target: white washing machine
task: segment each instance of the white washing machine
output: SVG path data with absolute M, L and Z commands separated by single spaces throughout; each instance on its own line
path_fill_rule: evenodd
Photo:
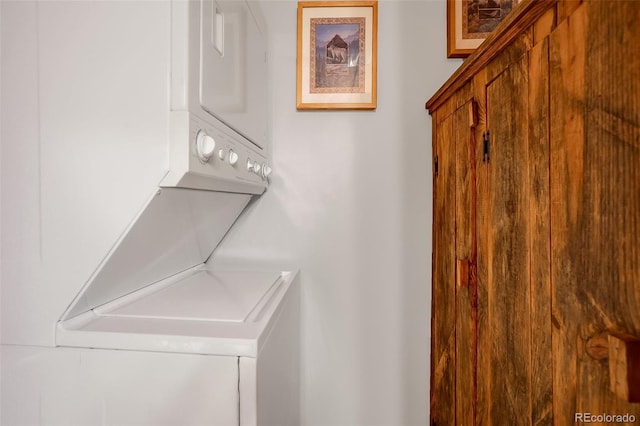
M 166 104 L 166 145 L 170 164 L 158 185 L 149 189 L 149 200 L 134 218 L 57 321 L 48 324 L 55 333 L 54 344 L 2 344 L 1 419 L 5 425 L 295 425 L 299 423 L 299 344 L 297 271 L 267 270 L 239 261 L 234 268 L 217 265 L 215 252 L 248 203 L 266 190 L 271 172 L 267 136 L 266 37 L 258 5 L 247 1 L 177 0 L 156 2 L 95 2 L 96 7 L 124 7 L 128 18 L 138 13 L 140 35 L 166 25 L 168 63 L 158 63 L 158 74 L 169 72 L 170 103 Z M 93 19 L 103 19 L 116 36 L 120 12 L 96 18 L 91 2 L 49 1 L 38 2 L 33 9 L 42 18 L 63 20 L 56 25 L 77 27 Z M 24 5 L 3 5 L 2 19 L 8 19 Z M 16 283 L 3 281 L 3 294 L 20 294 Z M 65 75 L 46 75 L 40 77 L 65 84 Z M 145 3 L 154 3 L 154 13 L 145 13 Z M 100 81 L 83 85 L 99 89 Z M 80 31 L 92 32 L 90 24 Z
M 70 306 L 56 326 L 56 348 L 15 346 L 3 351 L 2 368 L 3 425 L 45 425 L 293 425 L 298 424 L 298 292 L 295 272 L 218 268 L 211 254 L 244 206 L 249 196 L 243 194 L 162 187 L 154 196 Z

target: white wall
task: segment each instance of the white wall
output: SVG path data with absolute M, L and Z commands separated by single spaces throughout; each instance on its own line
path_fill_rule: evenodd
M 115 1 L 41 2 L 0 0 L 2 19 L 0 23 L 2 65 L 0 106 L 2 110 L 1 200 L 2 206 L 0 340 L 2 344 L 53 346 L 55 324 L 119 236 L 151 195 L 168 169 L 168 149 L 170 54 L 170 3 L 166 1 Z M 141 33 L 139 15 L 159 24 Z M 126 100 L 121 93 L 132 94 Z
M 429 348 L 432 194 L 431 171 L 431 121 L 423 105 L 461 62 L 446 59 L 446 13 L 444 0 L 381 0 L 379 6 L 378 59 L 378 107 L 376 111 L 337 112 L 295 111 L 296 36 L 296 2 L 292 0 L 267 1 L 264 6 L 270 33 L 271 92 L 271 127 L 274 174 L 270 188 L 228 236 L 218 255 L 229 258 L 246 254 L 247 245 L 252 247 L 251 256 L 268 263 L 296 266 L 301 269 L 302 308 L 302 412 L 304 425 L 428 425 Z

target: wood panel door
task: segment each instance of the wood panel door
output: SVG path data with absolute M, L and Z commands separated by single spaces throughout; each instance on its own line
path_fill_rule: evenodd
M 456 376 L 455 400 L 456 404 L 456 425 L 475 425 L 477 346 L 477 315 L 475 267 L 476 250 L 475 217 L 476 194 L 475 179 L 475 143 L 474 134 L 475 120 L 474 103 L 470 100 L 457 109 L 453 117 L 457 131 L 455 135 L 456 159 L 456 224 L 455 243 L 456 277 L 455 281 L 456 311 L 456 360 L 455 364 Z
M 453 424 L 455 417 L 455 212 L 456 193 L 455 186 L 456 177 L 455 124 L 455 115 L 443 117 L 436 115 L 433 120 L 438 124 L 434 127 L 434 214 L 433 248 L 435 247 L 433 261 L 432 296 L 431 398 L 431 426 Z
M 545 43 L 508 67 L 486 86 L 486 142 L 482 142 L 483 160 L 478 171 L 478 424 L 551 424 L 551 390 L 550 293 L 549 270 L 550 266 L 549 203 L 547 114 L 548 100 Z
M 484 164 L 483 177 L 486 181 L 486 205 L 481 206 L 484 219 L 485 245 L 478 250 L 478 262 L 484 264 L 478 277 L 479 293 L 479 375 L 478 379 L 479 391 L 483 396 L 480 417 L 481 424 L 500 424 L 503 419 L 511 419 L 511 424 L 529 424 L 523 413 L 531 413 L 530 312 L 529 254 L 528 245 L 530 230 L 528 225 L 527 180 L 527 155 L 525 142 L 527 135 L 527 114 L 528 72 L 527 61 L 524 60 L 509 67 L 487 86 L 487 126 L 489 133 L 488 155 Z
M 435 132 L 434 158 L 437 162 L 437 174 L 434 181 L 434 245 L 437 249 L 433 260 L 432 337 L 432 390 L 431 409 L 432 425 L 474 424 L 476 348 L 476 329 L 475 290 L 473 268 L 475 249 L 475 209 L 474 205 L 475 191 L 474 143 L 472 137 L 472 102 L 468 101 L 440 121 Z

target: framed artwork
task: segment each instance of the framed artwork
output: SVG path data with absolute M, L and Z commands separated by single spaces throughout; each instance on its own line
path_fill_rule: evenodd
M 447 0 L 447 57 L 452 58 L 463 58 L 471 54 L 503 19 L 508 15 L 518 0 Z
M 376 91 L 377 65 L 377 1 L 361 0 L 363 1 L 313 1 L 298 2 L 297 50 L 297 109 L 375 109 L 377 105 Z

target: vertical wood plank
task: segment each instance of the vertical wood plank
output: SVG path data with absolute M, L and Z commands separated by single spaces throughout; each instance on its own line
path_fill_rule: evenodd
M 490 418 L 491 386 L 490 375 L 486 373 L 492 369 L 489 349 L 492 344 L 487 312 L 489 304 L 488 296 L 489 278 L 488 274 L 489 268 L 488 248 L 490 232 L 489 207 L 489 179 L 491 164 L 482 162 L 482 135 L 486 128 L 487 106 L 486 99 L 487 69 L 485 68 L 476 74 L 473 80 L 473 98 L 477 102 L 478 116 L 478 123 L 475 129 L 476 200 L 476 284 L 477 363 L 476 392 L 476 418 L 477 424 L 490 425 Z
M 455 256 L 455 148 L 453 116 L 448 116 L 437 129 L 437 153 L 439 165 L 439 176 L 435 179 L 434 226 L 434 243 L 438 249 L 435 255 L 433 281 L 433 303 L 435 320 L 434 339 L 434 354 L 437 360 L 442 356 L 450 336 L 454 332 L 455 318 L 455 266 L 454 262 Z
M 471 174 L 471 151 L 470 147 L 471 135 L 471 128 L 469 124 L 469 110 L 471 103 L 467 102 L 456 111 L 454 119 L 455 126 L 456 150 L 456 252 L 457 259 L 470 259 L 472 247 L 471 220 L 471 194 L 476 189 L 472 187 Z
M 433 381 L 433 385 L 431 391 L 431 424 L 440 425 L 455 425 L 455 334 L 452 333 L 449 340 L 444 345 L 443 354 L 432 371 Z
M 487 82 L 489 83 L 500 75 L 510 65 L 520 61 L 525 54 L 530 50 L 533 44 L 533 26 L 522 31 L 522 33 L 507 46 L 498 54 L 494 60 L 489 63 L 486 67 Z
M 551 32 L 555 28 L 556 22 L 556 10 L 552 7 L 545 12 L 535 23 L 533 27 L 533 44 L 536 45 L 546 39 Z
M 475 357 L 475 319 L 473 313 L 473 290 L 469 284 L 469 265 L 472 254 L 473 234 L 472 222 L 474 218 L 472 200 L 472 194 L 475 190 L 472 174 L 472 169 L 475 165 L 471 156 L 471 128 L 469 124 L 469 111 L 472 103 L 467 101 L 456 111 L 454 120 L 456 132 L 456 257 L 459 266 L 457 271 L 456 302 L 456 424 L 472 425 L 474 421 L 474 415 L 475 395 L 474 391 Z M 468 93 L 464 93 L 464 97 L 468 97 Z
M 438 424 L 452 424 L 455 418 L 455 210 L 455 190 L 456 176 L 455 161 L 454 114 L 442 118 L 436 130 L 436 153 L 439 165 L 439 172 L 434 182 L 434 248 L 433 270 L 432 301 L 432 364 L 436 367 L 432 370 L 433 378 L 431 394 L 432 419 Z
M 430 424 L 434 424 L 434 414 L 437 410 L 438 401 L 435 397 L 435 375 L 437 364 L 439 360 L 436 358 L 435 347 L 436 338 L 435 334 L 437 317 L 436 312 L 437 308 L 435 304 L 435 281 L 434 279 L 436 267 L 436 255 L 439 250 L 437 243 L 437 235 L 438 231 L 436 227 L 436 201 L 437 183 L 436 185 L 438 162 L 437 142 L 438 124 L 438 111 L 436 110 L 431 112 L 432 124 L 432 177 L 433 181 L 432 226 L 432 251 L 431 255 L 432 273 L 431 293 L 432 301 L 431 307 L 430 328 L 430 389 L 429 393 Z
M 531 391 L 532 407 L 532 425 L 553 424 L 552 400 L 553 384 L 551 336 L 551 281 L 550 277 L 551 253 L 549 158 L 549 81 L 548 40 L 546 39 L 531 49 L 529 64 L 529 105 L 528 168 L 529 180 L 528 194 L 529 202 L 529 218 L 531 285 L 531 349 L 532 387 Z
M 581 4 L 583 0 L 562 0 L 557 3 L 557 22 L 559 23 L 563 21 L 569 17 Z
M 576 246 L 571 241 L 573 234 L 583 232 L 578 227 L 577 219 L 580 208 L 579 196 L 583 183 L 584 125 L 584 62 L 585 18 L 582 8 L 568 20 L 560 22 L 550 37 L 550 90 L 552 94 L 550 101 L 551 197 L 552 312 L 553 388 L 553 418 L 559 424 L 573 424 L 576 411 L 578 364 L 578 322 L 582 316 L 577 294 L 577 267 L 572 256 Z
M 496 424 L 508 419 L 516 424 L 531 424 L 531 349 L 529 228 L 528 224 L 529 204 L 527 196 L 528 180 L 528 151 L 527 147 L 528 119 L 528 56 L 517 62 L 511 65 L 487 87 L 488 128 L 491 132 L 489 191 L 489 217 L 491 232 L 488 243 L 489 268 L 488 273 L 488 320 L 492 343 L 490 347 L 479 349 L 490 351 L 492 369 L 484 374 L 490 374 L 491 388 L 490 417 L 491 423 Z

